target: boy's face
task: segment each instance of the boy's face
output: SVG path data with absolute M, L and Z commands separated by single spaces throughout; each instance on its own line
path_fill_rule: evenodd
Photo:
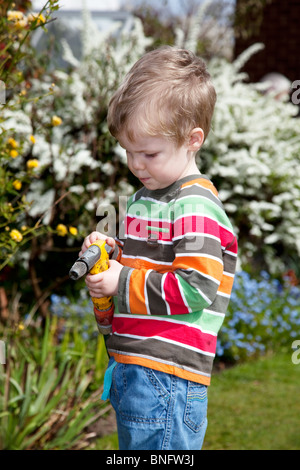
M 164 137 L 141 136 L 137 136 L 134 142 L 129 141 L 124 132 L 119 139 L 120 145 L 126 150 L 128 166 L 130 170 L 141 182 L 147 189 L 152 190 L 161 189 L 170 185 L 179 179 L 195 173 L 199 173 L 195 163 L 194 153 L 190 151 L 188 145 L 184 145 L 177 147 L 169 140 Z

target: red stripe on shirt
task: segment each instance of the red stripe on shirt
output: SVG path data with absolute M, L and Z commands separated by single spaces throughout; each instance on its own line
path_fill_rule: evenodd
M 204 333 L 198 328 L 180 323 L 174 323 L 161 320 L 149 319 L 145 320 L 137 319 L 136 317 L 128 318 L 130 317 L 123 318 L 115 315 L 113 322 L 113 333 L 128 335 L 145 336 L 149 338 L 155 336 L 182 343 L 185 345 L 193 347 L 209 353 L 215 354 L 217 337 L 208 333 Z
M 189 309 L 185 304 L 182 297 L 179 287 L 179 283 L 177 279 L 173 273 L 168 273 L 165 278 L 163 288 L 165 295 L 165 299 L 168 304 L 170 308 L 170 314 L 175 315 L 180 314 L 180 315 L 189 313 Z
M 167 241 L 171 241 L 172 227 L 171 223 L 167 221 L 159 221 L 143 220 L 138 217 L 134 217 L 127 216 L 125 221 L 127 230 L 126 233 L 134 237 L 146 238 L 147 239 L 149 235 L 154 233 L 157 234 L 157 239 Z

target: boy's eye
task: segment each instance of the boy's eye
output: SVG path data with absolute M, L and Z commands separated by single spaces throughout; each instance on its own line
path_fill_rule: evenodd
M 153 157 L 157 156 L 157 153 L 152 153 L 154 154 L 145 154 L 145 156 L 149 158 L 153 158 Z

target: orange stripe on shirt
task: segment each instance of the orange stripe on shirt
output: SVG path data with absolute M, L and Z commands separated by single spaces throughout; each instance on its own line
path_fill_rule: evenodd
M 222 262 L 210 258 L 200 257 L 194 256 L 196 257 L 187 257 L 181 256 L 176 258 L 176 259 L 173 263 L 173 267 L 176 269 L 187 269 L 185 270 L 194 269 L 201 273 L 209 275 L 213 277 L 218 280 L 220 280 L 222 276 L 223 270 L 223 266 Z
M 211 182 L 205 179 L 199 178 L 200 179 L 196 179 L 183 184 L 181 187 L 182 188 L 187 187 L 193 184 L 198 184 L 206 189 L 207 189 L 211 190 L 214 194 L 214 195 L 218 197 L 218 192 L 214 186 Z
M 134 356 L 128 356 L 121 354 L 113 353 L 109 352 L 115 359 L 118 363 L 129 364 L 134 364 L 146 367 L 179 377 L 183 379 L 188 380 L 206 385 L 210 385 L 211 380 L 210 376 L 206 376 L 188 371 L 175 366 L 157 362 L 153 360 Z
M 134 292 L 134 296 L 129 294 L 129 307 L 131 312 L 137 312 L 140 314 L 147 314 L 144 291 L 146 270 L 133 270 L 130 277 L 129 288 L 129 292 Z M 132 291 L 131 289 L 132 286 Z
M 223 275 L 218 291 L 229 295 L 231 294 L 231 292 L 233 284 L 233 277 Z
M 140 258 L 139 257 L 131 258 L 122 257 L 121 263 L 123 266 L 127 266 L 136 269 L 155 269 L 155 271 L 162 273 L 168 272 L 173 270 L 172 265 L 165 265 L 154 263 L 151 262 Z

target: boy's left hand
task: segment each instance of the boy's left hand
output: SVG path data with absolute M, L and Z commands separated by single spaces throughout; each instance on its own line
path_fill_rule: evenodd
M 91 297 L 99 298 L 103 297 L 107 297 L 117 295 L 118 291 L 119 279 L 120 273 L 123 267 L 120 263 L 114 260 L 110 260 L 108 270 L 97 274 L 88 274 L 85 279 L 86 284 L 89 290 Z

